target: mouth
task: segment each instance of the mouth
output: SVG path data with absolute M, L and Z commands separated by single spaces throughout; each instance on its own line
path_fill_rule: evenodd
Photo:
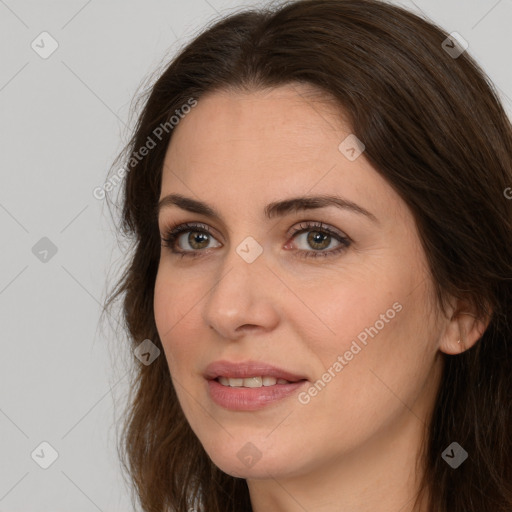
M 299 382 L 307 379 L 305 375 L 301 375 L 275 366 L 271 364 L 258 361 L 248 361 L 234 362 L 226 360 L 219 360 L 208 365 L 204 373 L 204 377 L 208 380 L 218 380 L 221 384 L 236 387 L 253 387 L 270 386 L 282 384 Z
M 225 360 L 212 363 L 206 369 L 204 376 L 207 382 L 207 390 L 210 398 L 218 405 L 225 409 L 233 411 L 254 411 L 281 400 L 294 394 L 309 381 L 306 377 L 277 367 L 269 364 L 255 361 L 247 361 L 237 363 Z
M 269 387 L 279 385 L 285 385 L 293 383 L 305 381 L 307 379 L 290 380 L 268 376 L 258 376 L 246 378 L 240 378 L 219 376 L 214 380 L 220 383 L 221 385 L 229 387 L 237 387 L 250 388 Z

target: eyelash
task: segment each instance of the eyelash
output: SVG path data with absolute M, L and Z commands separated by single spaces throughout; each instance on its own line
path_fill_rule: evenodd
M 316 251 L 312 251 L 298 250 L 300 257 L 310 258 L 333 256 L 345 250 L 350 246 L 352 242 L 350 238 L 343 236 L 327 227 L 324 227 L 322 223 L 307 221 L 300 224 L 297 228 L 293 229 L 291 234 L 292 238 L 301 233 L 309 231 L 314 231 L 329 235 L 340 242 L 340 246 L 334 249 L 327 251 L 320 250 Z M 204 250 L 188 251 L 175 250 L 175 243 L 178 237 L 183 233 L 191 231 L 199 233 L 205 233 L 213 237 L 212 233 L 207 225 L 203 224 L 189 223 L 185 223 L 169 227 L 162 238 L 162 246 L 170 249 L 172 253 L 181 257 L 189 257 L 193 258 L 201 256 L 200 252 L 205 252 Z

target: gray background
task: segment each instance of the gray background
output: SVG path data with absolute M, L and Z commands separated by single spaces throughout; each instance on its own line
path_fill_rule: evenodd
M 125 339 L 98 327 L 100 305 L 105 297 L 105 285 L 114 281 L 125 250 L 117 242 L 106 203 L 93 197 L 92 190 L 104 183 L 108 169 L 127 139 L 135 119 L 129 117 L 130 105 L 140 86 L 180 47 L 217 16 L 256 2 L 217 0 L 162 1 L 78 0 L 26 1 L 0 0 L 0 122 L 1 150 L 0 226 L 2 237 L 0 256 L 0 310 L 2 343 L 0 399 L 0 512 L 70 511 L 81 512 L 130 510 L 129 489 L 123 481 L 116 453 L 114 424 L 127 390 L 126 363 L 134 357 L 124 351 Z M 424 14 L 445 28 L 446 32 L 458 31 L 469 43 L 469 50 L 497 85 L 509 115 L 512 111 L 511 23 L 512 0 L 403 0 L 400 4 Z M 30 46 L 34 40 L 41 52 L 51 49 L 49 36 L 38 36 L 46 30 L 58 44 L 57 50 L 45 60 Z M 39 444 L 46 440 L 59 455 L 47 470 L 34 461 L 51 461 L 51 451 Z M 58 251 L 44 253 L 49 243 L 40 239 L 47 237 Z

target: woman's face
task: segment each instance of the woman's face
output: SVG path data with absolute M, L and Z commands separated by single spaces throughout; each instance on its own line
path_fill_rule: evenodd
M 161 199 L 173 193 L 205 204 L 219 215 L 189 211 L 168 201 L 159 212 L 159 229 L 163 238 L 171 225 L 193 223 L 167 247 L 162 247 L 154 298 L 155 319 L 176 392 L 188 422 L 214 463 L 228 474 L 246 478 L 285 477 L 329 469 L 356 454 L 402 449 L 399 440 L 407 439 L 408 450 L 424 425 L 439 382 L 439 341 L 444 326 L 434 314 L 432 282 L 411 213 L 401 198 L 370 165 L 351 135 L 350 129 L 337 108 L 310 95 L 313 90 L 297 85 L 250 93 L 218 92 L 202 97 L 195 108 L 175 126 L 164 164 Z M 256 377 L 279 376 L 264 368 L 248 369 L 242 363 L 253 361 L 287 371 L 302 382 L 252 388 L 230 388 L 206 378 L 208 364 L 218 361 L 233 362 L 234 369 L 222 367 L 229 374 L 246 369 L 247 381 L 230 381 L 236 386 L 262 384 Z M 309 209 L 277 207 L 267 217 L 267 204 L 316 196 L 337 197 L 345 206 L 311 204 Z M 209 378 L 223 372 L 214 368 Z

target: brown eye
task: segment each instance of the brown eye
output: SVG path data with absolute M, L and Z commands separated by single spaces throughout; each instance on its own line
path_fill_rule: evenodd
M 351 241 L 348 237 L 344 236 L 330 228 L 324 226 L 321 224 L 304 222 L 293 232 L 293 238 L 297 238 L 303 235 L 308 235 L 304 239 L 304 245 L 307 247 L 299 247 L 299 255 L 303 257 L 312 257 L 329 256 L 337 254 L 346 249 L 351 245 Z M 330 250 L 325 250 L 330 246 L 333 241 L 338 242 L 337 246 Z
M 308 244 L 314 249 L 318 250 L 325 249 L 328 247 L 332 238 L 331 235 L 327 234 L 317 231 L 311 231 L 308 233 L 307 240 Z M 325 243 L 327 240 L 327 244 Z
M 187 242 L 193 250 L 204 249 L 208 244 L 210 235 L 203 232 L 195 231 L 190 231 L 187 238 Z M 177 240 L 183 236 L 184 235 L 180 235 Z
M 165 236 L 162 237 L 162 245 L 170 249 L 174 253 L 184 256 L 197 256 L 198 252 L 208 248 L 208 243 L 212 240 L 216 240 L 210 232 L 208 226 L 202 224 L 198 225 L 194 224 L 182 224 L 168 230 Z M 189 248 L 185 247 L 188 243 Z M 177 249 L 175 246 L 181 246 Z M 189 235 L 185 237 L 186 233 Z

